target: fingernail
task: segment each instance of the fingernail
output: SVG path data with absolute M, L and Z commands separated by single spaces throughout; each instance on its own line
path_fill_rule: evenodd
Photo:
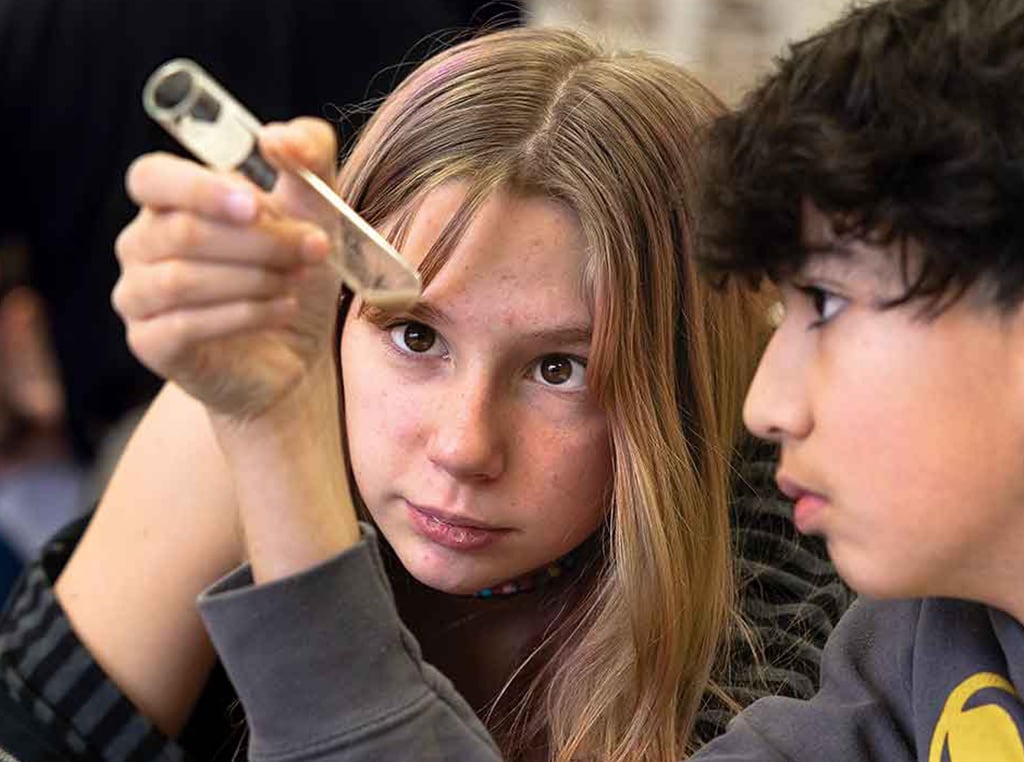
M 241 222 L 250 222 L 255 218 L 257 210 L 257 205 L 256 200 L 252 193 L 246 190 L 239 189 L 230 191 L 226 198 L 225 205 L 229 214 L 234 221 Z
M 280 314 L 288 315 L 297 311 L 299 303 L 297 298 L 293 296 L 290 296 L 277 300 L 275 307 Z
M 260 133 L 260 141 L 268 141 L 272 143 L 280 143 L 285 135 L 287 135 L 287 131 L 284 126 L 279 123 L 271 123 L 263 126 Z
M 301 252 L 303 260 L 309 263 L 319 263 L 325 261 L 330 251 L 330 239 L 324 231 L 318 230 L 308 234 L 303 238 L 301 246 Z
M 260 130 L 260 134 L 263 136 L 275 137 L 279 137 L 284 130 L 284 124 L 280 122 L 268 122 L 263 125 Z

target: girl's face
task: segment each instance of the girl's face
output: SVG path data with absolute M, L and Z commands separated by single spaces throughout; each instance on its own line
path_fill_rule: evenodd
M 340 342 L 348 445 L 358 490 L 375 522 L 411 574 L 434 589 L 469 594 L 534 570 L 572 550 L 600 525 L 606 510 L 612 473 L 607 418 L 587 390 L 585 372 L 593 322 L 582 291 L 584 249 L 580 227 L 572 212 L 554 201 L 496 193 L 483 206 L 412 312 L 400 315 L 360 314 L 358 301 L 349 312 Z M 455 182 L 428 193 L 410 227 L 402 252 L 414 264 L 419 263 L 458 207 L 466 189 Z

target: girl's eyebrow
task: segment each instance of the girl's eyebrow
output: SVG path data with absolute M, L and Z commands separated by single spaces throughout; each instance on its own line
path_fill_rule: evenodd
M 379 327 L 404 321 L 417 321 L 442 329 L 452 324 L 452 319 L 441 309 L 426 302 L 419 302 L 410 309 L 399 313 L 389 312 L 370 306 L 363 306 L 363 315 L 365 319 Z M 518 335 L 521 340 L 540 343 L 566 345 L 591 345 L 593 331 L 589 323 L 558 325 L 527 330 Z
M 543 328 L 526 332 L 522 335 L 527 340 L 557 344 L 568 344 L 572 345 L 581 344 L 590 345 L 592 338 L 592 328 L 588 325 L 570 325 L 558 327 Z
M 417 302 L 411 309 L 399 312 L 393 312 L 367 305 L 362 306 L 362 316 L 371 323 L 380 327 L 400 321 L 414 321 L 421 322 L 434 326 L 442 327 L 452 322 L 443 311 L 425 302 Z

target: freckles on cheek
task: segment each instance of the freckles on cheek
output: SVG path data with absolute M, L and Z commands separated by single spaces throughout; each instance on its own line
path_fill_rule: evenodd
M 416 396 L 409 387 L 398 386 L 374 390 L 374 403 L 368 408 L 375 423 L 375 433 L 391 442 L 409 443 L 415 438 L 420 422 L 422 407 Z
M 611 468 L 610 450 L 605 431 L 599 433 L 580 437 L 552 437 L 545 448 L 545 459 L 549 466 L 546 476 L 550 488 L 579 499 L 594 493 L 599 498 L 603 496 L 610 476 Z
M 611 476 L 609 459 L 605 455 L 605 449 L 602 441 L 592 441 L 575 449 L 566 449 L 566 454 L 559 463 L 559 468 L 551 470 L 548 477 L 548 494 L 557 496 L 557 503 L 561 507 L 560 534 L 578 537 L 592 532 L 602 521 L 607 511 Z
M 362 394 L 359 407 L 362 421 L 361 434 L 374 437 L 378 444 L 382 444 L 393 437 L 395 433 L 392 429 L 402 418 L 397 409 L 401 404 L 400 395 L 395 395 L 393 390 L 370 383 L 365 383 L 362 389 Z
M 363 383 L 346 393 L 346 414 L 349 440 L 348 445 L 358 487 L 372 514 L 376 500 L 402 467 L 409 451 L 407 426 L 401 391 L 383 384 L 368 383 L 362 378 Z

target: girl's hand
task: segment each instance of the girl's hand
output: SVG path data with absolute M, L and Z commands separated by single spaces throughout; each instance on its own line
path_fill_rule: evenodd
M 175 382 L 220 417 L 242 421 L 264 414 L 321 363 L 328 363 L 341 279 L 328 261 L 336 217 L 301 181 L 283 170 L 272 193 L 266 194 L 240 176 L 224 174 L 167 154 L 150 154 L 135 161 L 127 175 L 128 194 L 142 209 L 118 238 L 116 250 L 123 271 L 111 297 L 115 308 L 126 324 L 128 344 L 135 355 L 156 374 Z M 284 125 L 268 125 L 260 135 L 260 149 L 275 166 L 305 166 L 332 183 L 336 150 L 333 128 L 321 120 L 299 119 Z

